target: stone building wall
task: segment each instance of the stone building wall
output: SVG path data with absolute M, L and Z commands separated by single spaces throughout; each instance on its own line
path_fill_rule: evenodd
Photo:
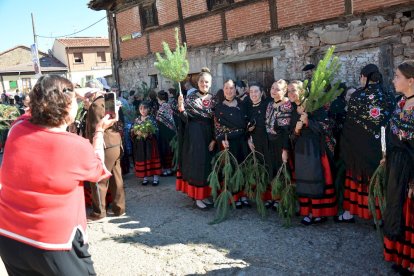
M 369 63 L 378 64 L 385 78 L 385 86 L 391 89 L 391 82 L 394 68 L 405 59 L 414 58 L 414 13 L 406 8 L 389 13 L 382 12 L 376 14 L 347 17 L 326 22 L 303 26 L 287 28 L 275 33 L 259 35 L 211 45 L 189 48 L 188 56 L 190 63 L 190 73 L 196 73 L 200 71 L 201 67 L 206 66 L 211 69 L 213 77 L 213 92 L 222 87 L 225 78 L 236 78 L 233 64 L 241 61 L 258 60 L 269 58 L 273 59 L 274 79 L 282 78 L 288 80 L 304 78 L 301 71 L 304 65 L 311 62 L 315 63 L 322 57 L 325 50 L 331 45 L 336 45 L 336 55 L 340 58 L 342 65 L 338 78 L 350 85 L 358 85 L 360 68 Z M 142 80 L 149 83 L 149 75 L 158 74 L 153 65 L 155 57 L 151 54 L 144 57 L 122 61 L 119 70 L 121 89 L 126 90 L 136 89 Z M 159 89 L 165 89 L 172 86 L 171 82 L 158 75 Z

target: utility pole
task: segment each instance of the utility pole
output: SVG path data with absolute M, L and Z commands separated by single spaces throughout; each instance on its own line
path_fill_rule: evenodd
M 33 13 L 31 13 L 32 24 L 33 34 L 34 40 L 35 50 L 34 52 L 32 48 L 32 58 L 34 65 L 34 70 L 37 77 L 38 77 L 41 75 L 41 71 L 39 58 L 38 51 L 37 36 L 35 30 L 35 26 Z
M 35 26 L 33 13 L 31 13 L 32 26 L 33 32 L 34 42 L 36 45 L 37 47 L 37 38 L 35 30 Z

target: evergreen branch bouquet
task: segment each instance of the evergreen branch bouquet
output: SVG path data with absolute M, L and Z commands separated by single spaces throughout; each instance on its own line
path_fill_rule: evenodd
M 156 53 L 156 57 L 157 61 L 154 63 L 155 67 L 159 70 L 161 75 L 178 83 L 186 79 L 189 72 L 189 63 L 186 57 L 187 55 L 187 47 L 186 43 L 180 45 L 178 34 L 178 28 L 175 28 L 175 34 L 176 48 L 174 52 L 172 52 L 168 44 L 164 41 L 162 42 L 162 46 L 165 54 L 165 58 L 162 57 L 160 53 Z M 180 95 L 182 94 L 181 89 L 181 85 L 178 86 Z
M 380 226 L 380 222 L 377 217 L 376 206 L 379 204 L 380 212 L 383 216 L 386 206 L 386 171 L 385 159 L 386 153 L 386 134 L 385 127 L 381 127 L 381 141 L 382 155 L 383 159 L 371 177 L 368 189 L 368 208 L 372 215 L 373 216 L 375 225 L 381 239 L 383 239 L 383 235 Z
M 177 170 L 178 164 L 178 138 L 176 133 L 175 135 L 172 139 L 169 144 L 173 153 L 172 163 L 173 167 L 172 170 Z
M 379 205 L 380 211 L 383 215 L 385 210 L 386 204 L 386 200 L 385 193 L 386 195 L 385 167 L 385 163 L 381 163 L 377 168 L 373 174 L 370 180 L 368 194 L 368 208 L 372 215 L 377 229 L 382 237 L 380 226 L 380 221 L 377 217 L 376 206 Z
M 266 215 L 266 209 L 264 203 L 262 199 L 262 195 L 266 192 L 269 180 L 269 176 L 266 168 L 264 164 L 258 160 L 257 155 L 259 155 L 261 160 L 264 160 L 264 156 L 259 152 L 255 151 L 251 151 L 242 164 L 240 164 L 243 172 L 245 183 L 245 188 L 244 190 L 248 197 L 252 199 L 256 202 L 257 209 L 260 215 L 263 217 Z
M 228 217 L 231 206 L 235 209 L 235 204 L 232 193 L 242 191 L 244 182 L 243 173 L 235 157 L 227 148 L 218 153 L 213 161 L 213 168 L 208 177 L 209 185 L 212 190 L 212 194 L 214 201 L 214 205 L 217 209 L 215 219 L 209 224 L 216 224 L 222 222 Z M 220 179 L 223 182 L 220 184 Z
M 145 139 L 151 135 L 155 134 L 156 132 L 156 127 L 148 120 L 146 120 L 146 121 L 140 124 L 135 125 L 133 128 L 134 132 L 137 136 L 137 139 Z
M 336 46 L 331 46 L 325 54 L 324 58 L 320 60 L 314 73 L 312 79 L 310 83 L 310 88 L 308 85 L 308 80 L 304 80 L 303 88 L 306 90 L 304 95 L 301 96 L 301 102 L 304 102 L 305 112 L 312 112 L 320 108 L 336 99 L 342 92 L 342 89 L 339 89 L 339 81 L 333 84 L 333 80 L 339 69 L 341 65 L 337 56 L 332 56 Z
M 10 129 L 10 128 L 12 124 L 20 115 L 20 113 L 17 107 L 3 104 L 0 104 L 0 128 L 1 130 L 6 129 Z
M 296 208 L 296 204 L 297 200 L 295 187 L 292 182 L 290 174 L 288 171 L 286 163 L 283 163 L 276 175 L 271 184 L 272 188 L 272 197 L 280 196 L 278 211 L 279 216 L 283 218 L 285 226 L 290 226 L 292 217 L 295 215 Z

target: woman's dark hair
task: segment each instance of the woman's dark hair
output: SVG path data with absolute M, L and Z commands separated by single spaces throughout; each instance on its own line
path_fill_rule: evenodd
M 369 64 L 362 68 L 360 75 L 366 77 L 367 79 L 364 89 L 368 87 L 370 81 L 377 83 L 382 84 L 382 75 L 379 71 L 379 68 L 374 64 Z
M 242 80 L 237 80 L 235 83 L 236 86 L 244 88 L 247 87 L 246 82 Z
M 251 82 L 249 86 L 250 87 L 255 86 L 259 88 L 259 90 L 263 93 L 265 92 L 264 89 L 263 85 L 261 83 L 257 82 Z
M 407 60 L 402 63 L 397 67 L 404 76 L 405 77 L 408 79 L 409 78 L 414 78 L 414 60 Z
M 214 96 L 214 101 L 217 103 L 221 103 L 225 100 L 224 91 L 223 89 L 219 89 Z
M 141 106 L 144 107 L 144 108 L 149 110 L 150 108 L 151 110 L 151 106 L 149 101 L 141 101 L 139 105 L 140 108 Z
M 174 99 L 178 98 L 178 94 L 176 89 L 172 88 L 169 88 L 168 91 L 172 96 L 173 94 L 173 98 L 176 98 Z
M 30 100 L 29 106 L 31 111 L 31 122 L 34 124 L 55 127 L 62 125 L 69 114 L 68 108 L 69 108 L 74 96 L 74 87 L 71 81 L 63 77 L 55 75 L 45 75 L 39 78 L 39 79 L 29 94 Z
M 136 91 L 132 90 L 129 92 L 129 96 L 134 96 L 135 92 Z
M 162 90 L 158 92 L 158 96 L 157 94 L 159 100 L 167 102 L 168 100 L 168 96 L 167 92 L 166 92 L 163 90 Z
M 151 90 L 148 95 L 149 99 L 153 101 L 155 101 L 157 99 L 157 95 L 156 91 L 152 90 Z

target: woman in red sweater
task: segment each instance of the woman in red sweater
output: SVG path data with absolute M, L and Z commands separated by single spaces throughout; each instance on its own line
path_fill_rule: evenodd
M 0 255 L 9 275 L 96 275 L 88 249 L 86 233 L 86 216 L 84 204 L 83 181 L 97 182 L 110 176 L 104 165 L 103 138 L 103 131 L 115 122 L 106 116 L 98 123 L 92 145 L 87 140 L 72 133 L 66 132 L 67 126 L 73 122 L 78 108 L 73 85 L 69 80 L 59 76 L 45 75 L 39 79 L 30 94 L 31 119 L 16 122 L 10 131 L 4 154 L 0 175 L 1 188 L 0 193 Z

